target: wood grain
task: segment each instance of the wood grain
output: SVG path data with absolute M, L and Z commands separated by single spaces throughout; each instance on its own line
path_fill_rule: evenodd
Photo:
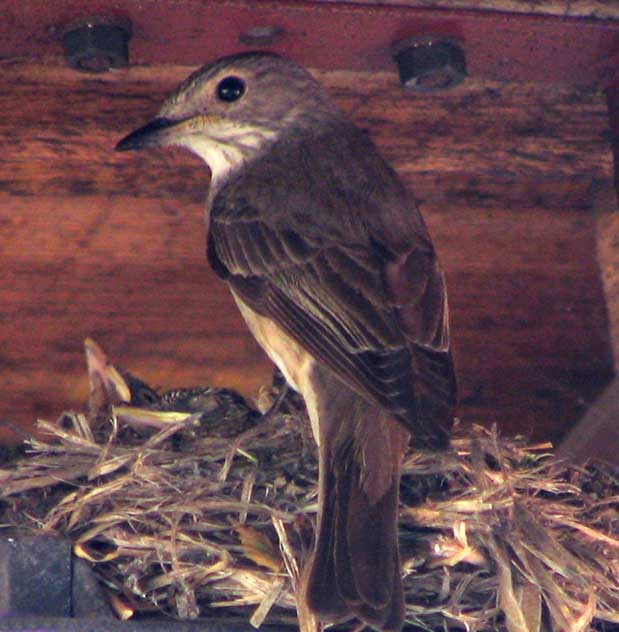
M 566 17 L 586 17 L 602 19 L 619 19 L 619 7 L 615 0 L 390 0 L 390 4 L 400 6 L 445 9 L 478 10 L 543 15 L 550 15 Z M 378 5 L 385 4 L 383 0 L 356 0 L 357 4 Z M 336 3 L 342 0 L 314 0 L 315 2 Z
M 190 70 L 185 67 L 142 68 L 93 79 L 57 67 L 8 63 L 0 77 L 0 335 L 0 362 L 5 388 L 0 415 L 28 426 L 39 415 L 52 417 L 67 407 L 79 407 L 87 391 L 81 345 L 84 336 L 93 336 L 119 364 L 163 387 L 210 383 L 231 386 L 251 395 L 270 378 L 271 367 L 248 334 L 226 290 L 208 268 L 204 258 L 203 201 L 208 185 L 208 171 L 196 158 L 179 151 L 120 156 L 111 150 L 120 136 L 153 117 L 162 98 Z M 613 365 L 604 294 L 595 258 L 595 218 L 592 209 L 592 186 L 611 182 L 613 167 L 608 141 L 605 97 L 591 89 L 521 83 L 471 82 L 448 93 L 422 97 L 402 92 L 389 75 L 342 72 L 318 73 L 340 104 L 370 133 L 413 189 L 421 204 L 447 273 L 463 403 L 459 414 L 467 421 L 496 422 L 506 431 L 558 439 L 610 379 Z

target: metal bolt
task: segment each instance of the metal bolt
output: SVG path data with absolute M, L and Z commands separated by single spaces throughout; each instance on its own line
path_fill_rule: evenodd
M 430 36 L 408 38 L 393 45 L 393 56 L 398 66 L 400 81 L 403 86 L 416 91 L 427 92 L 450 88 L 462 82 L 466 76 L 466 60 L 464 51 L 460 45 L 453 40 L 444 37 Z
M 102 73 L 114 69 L 127 67 L 129 60 L 128 44 L 131 33 L 130 21 L 118 18 L 94 17 L 73 23 L 63 30 L 63 41 L 65 58 L 69 66 L 79 71 L 91 73 Z

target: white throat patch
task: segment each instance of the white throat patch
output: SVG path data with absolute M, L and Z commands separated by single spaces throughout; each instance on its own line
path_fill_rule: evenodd
M 180 139 L 179 143 L 201 157 L 209 167 L 211 171 L 211 191 L 218 189 L 224 184 L 227 178 L 246 162 L 250 160 L 258 154 L 263 146 L 275 135 L 274 131 L 264 128 L 248 127 L 231 125 L 219 126 L 217 129 L 189 134 Z

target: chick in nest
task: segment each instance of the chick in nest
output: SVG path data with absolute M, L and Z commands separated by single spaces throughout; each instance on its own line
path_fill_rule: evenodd
M 162 393 L 127 371 L 115 367 L 101 348 L 93 339 L 87 339 L 85 343 L 90 389 L 88 415 L 94 428 L 101 428 L 110 418 L 116 406 L 123 405 L 123 420 L 131 419 L 131 427 L 138 432 L 143 432 L 145 428 L 160 429 L 171 423 L 178 422 L 183 414 L 192 417 L 192 423 L 187 427 L 190 434 L 187 439 L 198 436 L 212 436 L 224 438 L 234 437 L 252 427 L 261 416 L 241 395 L 230 389 L 207 386 L 198 386 L 172 389 Z

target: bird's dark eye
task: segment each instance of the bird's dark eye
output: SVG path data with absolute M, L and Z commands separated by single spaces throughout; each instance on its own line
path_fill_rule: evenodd
M 221 101 L 228 102 L 233 102 L 239 99 L 245 93 L 245 83 L 241 78 L 234 76 L 228 76 L 220 81 L 217 87 L 217 96 Z

